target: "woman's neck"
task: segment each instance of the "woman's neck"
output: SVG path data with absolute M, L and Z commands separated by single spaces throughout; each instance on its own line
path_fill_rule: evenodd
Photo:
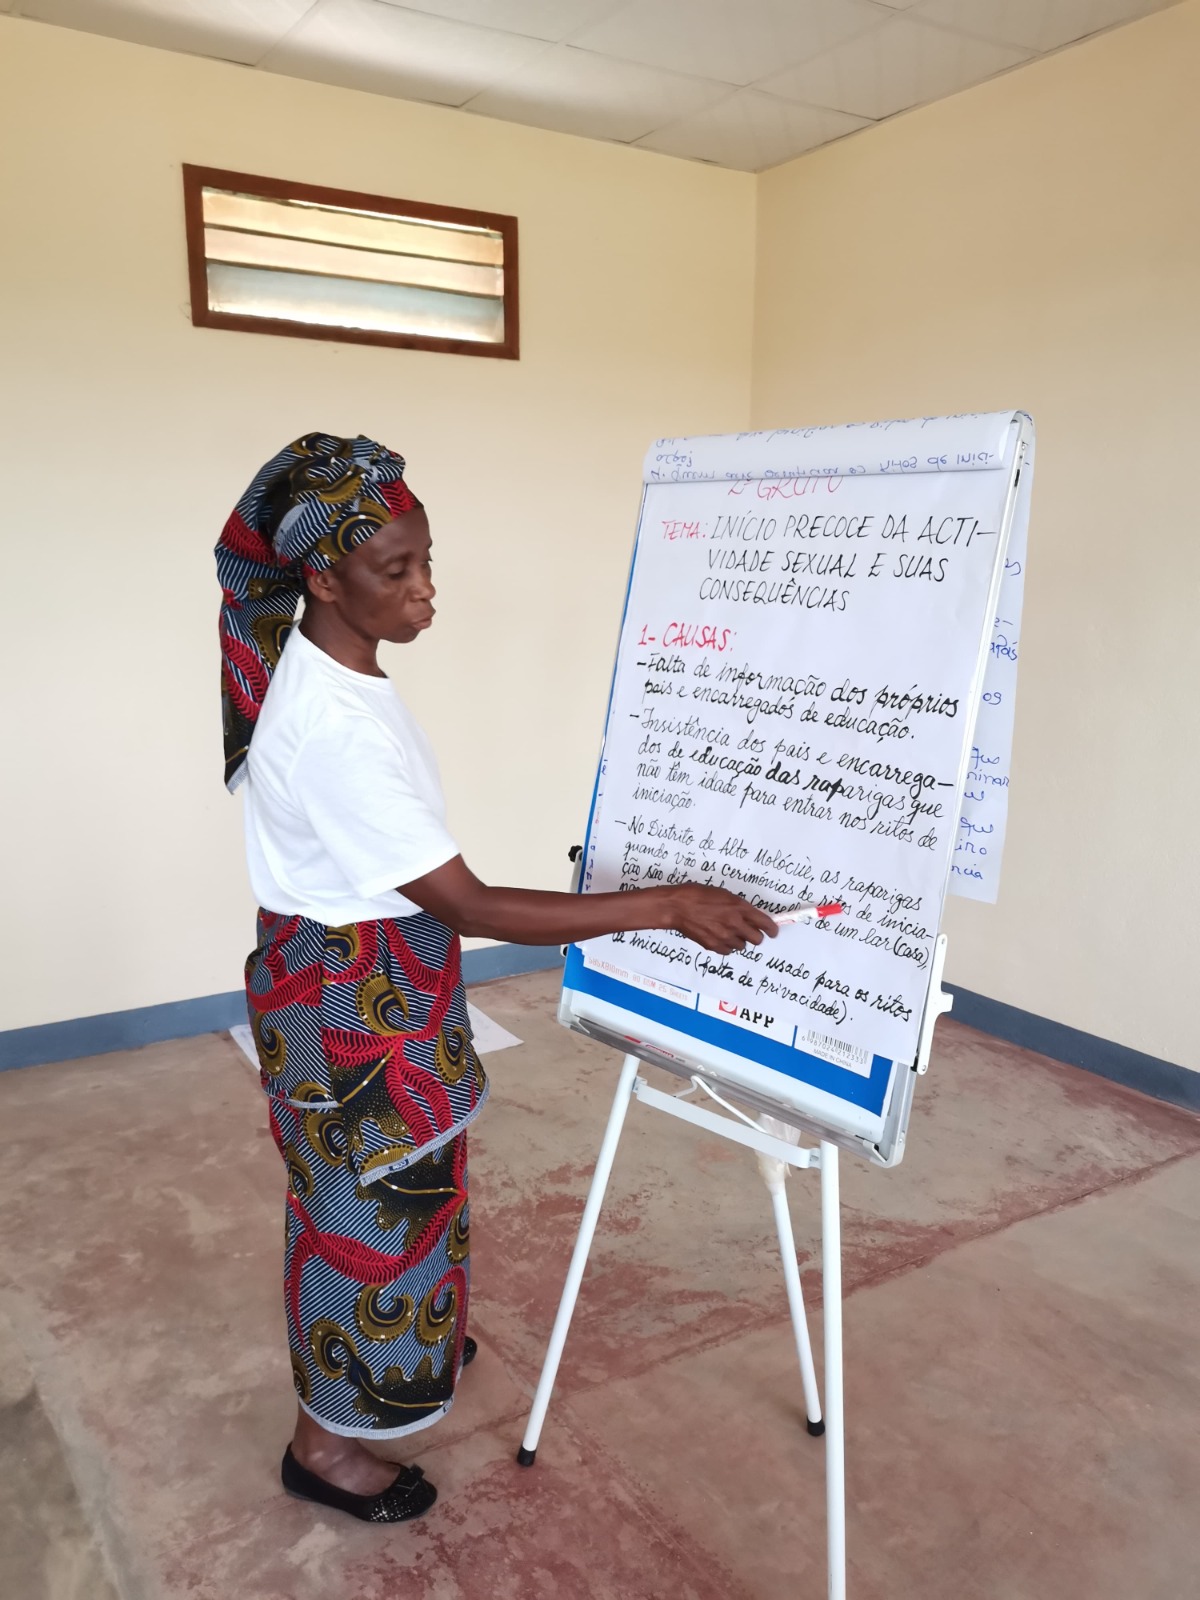
M 299 625 L 301 633 L 315 646 L 337 662 L 353 671 L 371 676 L 386 677 L 377 660 L 378 640 L 365 637 L 352 629 L 332 606 L 310 603 L 306 605 Z

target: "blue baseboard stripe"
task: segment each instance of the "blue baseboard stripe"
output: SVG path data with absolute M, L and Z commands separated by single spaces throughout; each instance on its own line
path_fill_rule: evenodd
M 469 985 L 528 972 L 552 969 L 563 965 L 563 957 L 559 946 L 526 946 L 510 944 L 502 944 L 463 952 L 463 979 Z
M 1077 1066 L 1161 1100 L 1200 1112 L 1200 1072 L 1196 1072 L 959 987 L 947 984 L 955 999 L 952 1016 L 967 1026 L 1061 1062 Z M 244 992 L 238 991 L 0 1032 L 0 1070 L 102 1054 L 225 1029 L 246 1020 Z M 558 947 L 532 947 L 507 944 L 463 952 L 464 979 L 470 985 L 562 965 Z
M 150 1044 L 222 1030 L 247 1021 L 245 994 L 241 989 L 214 995 L 16 1029 L 0 1032 L 0 1071 L 131 1049 Z M 471 984 L 563 965 L 558 946 L 541 947 L 506 944 L 463 952 L 464 981 Z
M 0 1070 L 103 1054 L 228 1028 L 247 1019 L 244 990 L 225 993 L 0 1032 Z
M 1164 1101 L 1200 1112 L 1200 1073 L 947 983 L 955 1001 L 950 1016 L 968 1026 L 1054 1060 L 1081 1068 Z

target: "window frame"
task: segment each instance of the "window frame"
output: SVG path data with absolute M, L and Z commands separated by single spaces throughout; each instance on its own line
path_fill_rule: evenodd
M 406 200 L 183 163 L 182 170 L 192 325 L 246 332 L 514 360 L 519 359 L 518 221 L 515 216 Z M 503 303 L 505 339 L 500 343 L 324 325 L 216 311 L 209 306 L 202 195 L 205 188 L 222 189 L 270 200 L 299 200 L 322 205 L 375 212 L 418 221 L 444 222 L 495 231 L 503 237 Z

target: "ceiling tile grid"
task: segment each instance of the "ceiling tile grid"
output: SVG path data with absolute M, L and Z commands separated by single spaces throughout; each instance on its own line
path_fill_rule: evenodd
M 454 107 L 462 106 L 491 84 L 519 71 L 553 46 L 527 36 L 465 24 L 375 0 L 319 0 L 280 41 L 260 57 L 258 64 L 265 70 L 403 98 L 423 100 Z
M 794 104 L 751 89 L 740 89 L 707 111 L 669 124 L 638 140 L 639 147 L 666 154 L 702 160 L 744 171 L 758 171 L 774 166 L 816 146 L 868 125 L 867 121 L 833 110 Z
M 313 0 L 214 0 L 211 4 L 206 0 L 15 0 L 9 5 L 10 14 L 174 51 L 214 56 L 244 64 L 253 64 L 270 44 L 290 30 L 309 8 Z
M 952 94 L 1030 58 L 1034 52 L 988 42 L 911 18 L 909 12 L 895 15 L 872 32 L 763 81 L 760 87 L 768 93 L 878 121 L 913 106 Z
M 10 14 L 161 48 L 225 59 L 263 70 L 398 97 L 749 171 L 759 171 L 900 112 L 961 91 L 1043 54 L 1174 4 L 1177 0 L 0 0 Z
M 394 0 L 394 3 L 415 11 L 433 14 L 452 20 L 519 34 L 549 42 L 562 42 L 624 7 L 625 0 Z
M 877 27 L 888 13 L 868 0 L 632 0 L 596 26 L 584 30 L 571 41 L 579 47 L 626 61 L 635 61 L 745 87 L 786 65 L 797 63 Z
M 729 95 L 731 89 L 723 83 L 618 60 L 566 45 L 554 45 L 510 77 L 470 101 L 469 109 L 480 114 L 557 130 L 629 143 L 657 129 L 704 109 Z
M 1098 32 L 1165 8 L 1172 0 L 919 0 L 911 14 L 955 28 L 974 36 L 1042 53 L 1056 49 Z

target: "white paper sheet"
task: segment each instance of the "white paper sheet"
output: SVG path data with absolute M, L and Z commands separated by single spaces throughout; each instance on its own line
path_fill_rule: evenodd
M 656 443 L 646 460 L 647 485 L 584 876 L 590 891 L 685 881 L 719 882 L 777 910 L 811 899 L 839 898 L 847 913 L 822 925 L 790 926 L 764 948 L 721 959 L 670 932 L 588 941 L 584 956 L 663 994 L 845 1063 L 866 1062 L 874 1051 L 902 1060 L 913 1055 L 941 904 L 960 827 L 959 787 L 969 752 L 966 721 L 977 692 L 1008 476 L 1002 465 L 1014 430 L 1006 415 Z
M 256 1072 L 260 1070 L 260 1065 L 251 1029 L 246 1023 L 233 1026 L 229 1031 L 231 1037 L 254 1067 Z
M 995 469 L 1002 465 L 1009 442 L 1012 412 L 1000 412 L 944 418 L 923 418 L 722 435 L 657 440 L 648 451 L 642 466 L 646 484 L 747 479 L 773 480 L 819 476 L 901 475 Z
M 1001 862 L 1006 833 L 1028 529 L 1035 451 L 1031 444 L 1022 471 L 979 710 L 970 767 L 965 788 L 948 892 L 993 904 L 998 898 Z
M 521 1039 L 509 1032 L 469 1001 L 468 1008 L 476 1050 L 481 1055 L 488 1055 L 521 1044 Z
M 1009 441 L 1011 412 L 755 432 L 741 435 L 657 440 L 645 456 L 644 482 L 694 482 L 742 478 L 769 481 L 790 477 L 990 470 L 1001 466 Z M 1007 819 L 1017 675 L 1033 466 L 1032 445 L 1022 474 L 976 732 L 970 777 L 966 786 L 948 889 L 958 896 L 991 903 L 997 900 Z

